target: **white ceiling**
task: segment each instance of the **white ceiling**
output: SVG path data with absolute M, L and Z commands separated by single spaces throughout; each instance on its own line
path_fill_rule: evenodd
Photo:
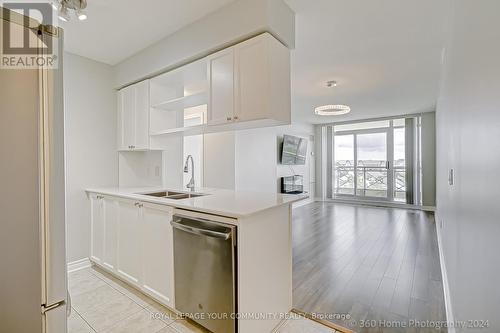
M 166 36 L 229 3 L 234 0 L 95 0 L 88 0 L 88 19 L 80 23 L 74 16 L 70 22 L 60 22 L 65 31 L 65 49 L 70 52 L 102 62 L 113 65 L 127 58 Z
M 303 121 L 319 123 L 412 113 L 432 110 L 436 102 L 440 71 L 441 55 L 444 43 L 444 25 L 448 8 L 446 0 L 285 0 L 296 13 L 296 48 L 292 53 L 292 101 L 294 121 Z M 331 116 L 323 117 L 314 115 L 314 107 L 325 104 L 346 104 L 352 107 L 351 113 L 343 116 Z M 338 86 L 334 88 L 326 88 L 325 83 L 329 80 L 338 80 Z
M 419 112 L 432 110 L 436 102 L 440 71 L 441 55 L 444 43 L 444 26 L 449 0 L 285 0 L 296 13 L 296 49 L 292 51 L 292 105 L 294 122 L 321 123 Z M 88 21 L 79 22 L 75 19 L 62 25 L 65 29 L 65 48 L 70 52 L 109 64 L 116 64 L 166 36 L 227 4 L 234 0 L 88 0 Z M 313 108 L 324 104 L 347 104 L 353 109 L 348 115 L 322 117 L 314 115 Z M 338 86 L 334 88 L 325 88 L 327 80 L 338 80 Z

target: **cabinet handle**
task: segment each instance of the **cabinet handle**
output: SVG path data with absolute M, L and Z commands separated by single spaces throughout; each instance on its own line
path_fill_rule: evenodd
M 233 119 L 231 117 L 227 117 L 227 121 L 231 121 Z
M 140 208 L 143 207 L 143 204 L 139 202 L 135 202 L 134 204 L 135 206 Z
M 99 199 L 103 199 L 104 197 L 100 195 L 97 195 L 96 198 Z

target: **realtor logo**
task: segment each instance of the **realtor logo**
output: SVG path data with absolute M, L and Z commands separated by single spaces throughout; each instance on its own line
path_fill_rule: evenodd
M 19 69 L 57 68 L 57 38 L 50 32 L 57 32 L 54 23 L 55 15 L 52 7 L 49 3 L 33 2 L 4 2 L 1 9 L 3 18 L 1 28 L 1 49 L 0 68 Z M 38 21 L 41 24 L 33 24 Z

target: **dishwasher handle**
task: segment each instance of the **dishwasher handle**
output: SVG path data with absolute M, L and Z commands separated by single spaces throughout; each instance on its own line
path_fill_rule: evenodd
M 171 223 L 172 227 L 192 234 L 201 235 L 220 239 L 227 240 L 231 237 L 231 232 L 226 233 L 209 230 L 194 227 L 185 225 L 178 222 L 180 220 L 174 221 L 174 219 Z

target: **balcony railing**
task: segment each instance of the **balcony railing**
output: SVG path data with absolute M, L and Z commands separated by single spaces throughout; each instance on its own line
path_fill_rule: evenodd
M 337 165 L 335 168 L 335 188 L 334 190 L 336 194 L 345 194 L 372 197 L 387 197 L 388 177 L 388 169 L 384 166 L 358 166 L 356 167 L 348 165 Z M 396 166 L 393 168 L 394 178 L 394 199 L 398 201 L 404 201 L 406 197 L 406 170 L 404 166 Z M 355 169 L 357 175 L 356 194 L 354 184 L 355 178 Z

